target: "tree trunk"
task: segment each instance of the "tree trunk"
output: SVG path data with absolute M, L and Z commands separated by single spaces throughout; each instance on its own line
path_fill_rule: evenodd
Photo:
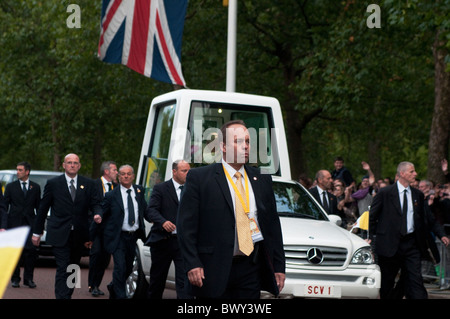
M 303 155 L 302 136 L 302 129 L 300 128 L 299 113 L 292 108 L 286 109 L 285 110 L 285 118 L 287 143 L 288 147 L 290 167 L 291 171 L 291 178 L 296 181 L 301 173 L 306 173 L 307 166 Z
M 52 134 L 53 150 L 53 170 L 58 172 L 61 168 L 62 162 L 61 163 L 60 146 L 60 139 L 59 139 L 57 134 L 58 128 L 58 119 L 54 110 L 54 103 L 53 99 L 50 99 L 50 105 L 49 105 L 51 116 L 51 130 Z
M 437 183 L 444 183 L 444 176 L 442 171 L 440 161 L 448 157 L 449 153 L 450 123 L 450 73 L 445 71 L 445 57 L 448 53 L 444 46 L 445 42 L 440 39 L 440 31 L 437 32 L 433 47 L 433 51 L 435 64 L 435 101 L 432 121 L 429 140 L 428 159 L 428 171 L 427 178 Z
M 97 130 L 96 129 L 93 147 L 93 151 L 92 168 L 91 177 L 95 179 L 100 177 L 101 175 L 100 169 L 102 162 L 102 158 L 103 140 L 104 142 L 103 133 L 104 129 L 105 128 L 101 127 Z

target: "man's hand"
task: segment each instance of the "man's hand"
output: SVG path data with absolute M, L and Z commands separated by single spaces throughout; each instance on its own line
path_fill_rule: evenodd
M 285 274 L 283 273 L 275 273 L 275 277 L 278 289 L 280 293 L 284 287 L 285 281 Z
M 172 222 L 168 221 L 167 221 L 163 223 L 162 226 L 164 230 L 170 233 L 174 231 L 176 228 L 176 227 Z
M 40 239 L 41 237 L 42 236 L 33 234 L 31 239 L 33 244 L 34 245 L 38 247 L 40 243 Z
M 448 171 L 448 163 L 446 159 L 442 159 L 444 160 L 441 160 L 441 168 L 443 173 L 446 174 Z
M 194 268 L 189 271 L 188 272 L 188 278 L 191 284 L 198 287 L 202 287 L 203 285 L 203 279 L 205 279 L 204 274 L 204 269 L 200 267 L 196 267 L 198 268 Z
M 100 224 L 102 221 L 102 217 L 98 214 L 96 214 L 93 219 L 94 219 L 94 221 L 98 224 Z

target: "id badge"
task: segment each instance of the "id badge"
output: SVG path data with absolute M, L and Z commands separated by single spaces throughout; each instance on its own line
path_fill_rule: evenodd
M 249 218 L 250 223 L 250 227 L 253 243 L 263 240 L 263 238 L 255 218 Z

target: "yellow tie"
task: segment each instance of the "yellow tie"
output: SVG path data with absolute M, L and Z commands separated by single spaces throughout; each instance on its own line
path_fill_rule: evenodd
M 235 206 L 236 224 L 238 240 L 239 250 L 244 254 L 248 256 L 252 253 L 253 249 L 253 243 L 251 235 L 250 226 L 250 222 L 248 217 L 240 200 L 236 193 L 235 198 Z M 237 172 L 236 171 L 235 175 L 237 179 L 236 184 L 237 188 L 240 193 L 243 200 L 246 201 L 244 194 L 245 194 L 241 178 L 242 177 L 241 173 Z M 248 206 L 248 203 L 245 204 Z

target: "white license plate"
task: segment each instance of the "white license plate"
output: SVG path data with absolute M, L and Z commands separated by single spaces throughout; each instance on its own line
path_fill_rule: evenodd
M 305 285 L 304 288 L 304 295 L 308 297 L 327 297 L 340 298 L 341 294 L 340 287 L 338 287 L 327 285 Z

